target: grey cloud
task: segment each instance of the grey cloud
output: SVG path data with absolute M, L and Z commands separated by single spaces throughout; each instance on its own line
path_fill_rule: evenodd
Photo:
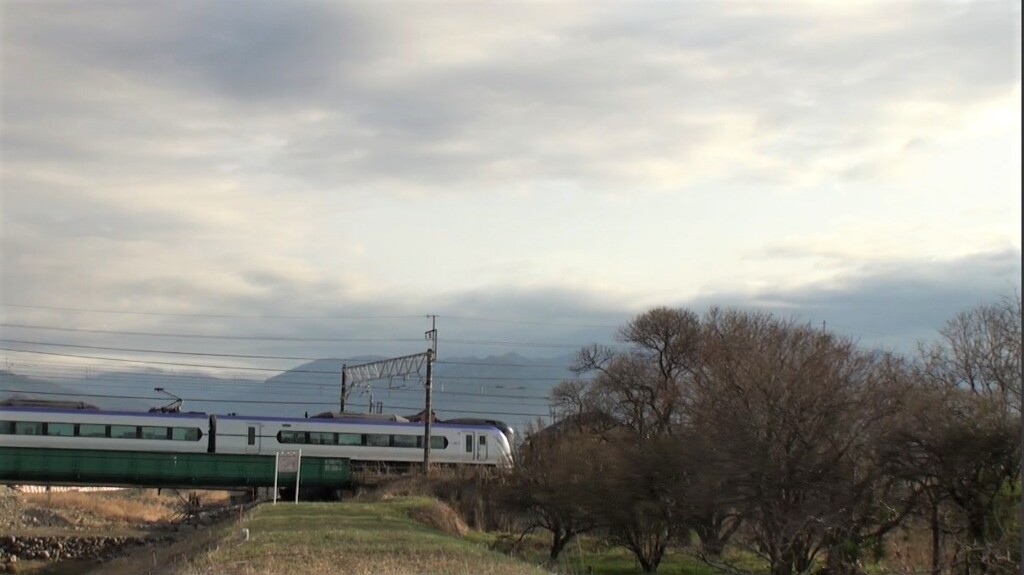
M 957 313 L 1021 293 L 1021 253 L 1018 249 L 972 255 L 949 261 L 910 260 L 871 264 L 826 284 L 813 284 L 790 290 L 772 289 L 751 293 L 718 293 L 714 296 L 688 302 L 692 307 L 705 308 L 713 305 L 763 310 L 820 324 L 842 334 L 856 337 L 864 346 L 880 346 L 907 352 L 913 350 L 915 342 L 935 337 L 937 330 Z
M 846 149 L 862 149 L 889 137 L 885 103 L 922 99 L 956 107 L 1007 93 L 1018 79 L 1013 72 L 1015 32 L 1007 22 L 1018 9 L 999 4 L 961 6 L 913 4 L 857 11 L 851 23 L 822 10 L 769 10 L 733 5 L 648 5 L 636 10 L 599 6 L 574 22 L 537 27 L 558 41 L 553 44 L 518 42 L 462 64 L 432 63 L 379 83 L 368 78 L 421 49 L 421 43 L 445 41 L 415 27 L 416 11 L 321 3 L 271 3 L 189 2 L 154 6 L 110 2 L 84 13 L 58 3 L 7 5 L 4 57 L 14 88 L 4 88 L 5 147 L 13 161 L 84 157 L 95 162 L 130 156 L 135 164 L 158 167 L 163 150 L 146 148 L 145 141 L 173 135 L 185 141 L 200 135 L 145 109 L 147 89 L 171 95 L 177 123 L 193 114 L 201 125 L 223 120 L 237 136 L 238 129 L 270 133 L 284 142 L 275 163 L 290 178 L 323 188 L 341 182 L 400 182 L 451 189 L 453 178 L 470 188 L 495 180 L 570 179 L 598 188 L 634 183 L 645 176 L 619 168 L 647 158 L 685 166 L 715 133 L 715 125 L 701 121 L 722 114 L 752 114 L 760 129 L 754 144 L 770 165 L 730 171 L 730 178 L 779 181 L 791 173 L 807 172 L 818 157 Z M 509 15 L 503 9 L 454 12 L 451 18 L 468 26 L 497 24 Z M 887 159 L 873 158 L 840 168 L 836 176 L 868 177 L 885 168 Z M 68 83 L 46 78 L 47 94 L 34 90 L 46 61 L 59 63 Z M 293 115 L 312 110 L 331 110 L 323 125 L 294 122 Z M 140 90 L 108 97 L 101 90 L 112 77 Z M 673 56 L 695 56 L 708 70 L 693 69 Z M 234 152 L 225 148 L 218 158 L 205 158 L 207 171 Z M 823 25 L 835 33 L 814 34 Z
M 204 88 L 240 104 L 246 101 L 310 95 L 330 86 L 338 69 L 359 64 L 368 54 L 368 46 L 379 41 L 386 30 L 374 29 L 371 23 L 343 5 L 318 2 L 281 3 L 265 1 L 245 3 L 189 1 L 145 6 L 129 2 L 103 2 L 94 4 L 86 14 L 72 5 L 53 2 L 40 5 L 19 4 L 7 8 L 9 23 L 5 28 L 6 44 L 44 52 L 103 74 L 124 74 L 143 83 L 155 84 L 189 93 Z
M 45 237 L 32 237 L 33 241 L 57 242 L 67 240 L 81 240 L 92 238 L 114 241 L 127 241 L 140 240 L 169 242 L 193 230 L 186 222 L 174 215 L 149 211 L 129 205 L 111 206 L 110 202 L 96 200 L 71 186 L 50 183 L 33 185 L 33 194 L 6 194 L 1 202 L 5 217 L 25 228 L 29 227 L 46 231 Z M 9 178 L 8 183 L 18 185 L 18 178 Z
M 493 289 L 436 296 L 420 292 L 366 301 L 344 295 L 344 284 L 326 281 L 303 287 L 280 279 L 274 270 L 250 268 L 244 276 L 262 291 L 229 295 L 206 287 L 202 277 L 123 278 L 117 285 L 102 288 L 104 300 L 140 310 L 173 309 L 188 315 L 99 315 L 3 307 L 4 321 L 174 334 L 203 334 L 251 338 L 244 340 L 136 337 L 85 333 L 36 332 L 10 328 L 1 331 L 6 338 L 171 350 L 341 358 L 368 355 L 391 357 L 417 353 L 427 348 L 422 334 L 432 325 L 426 314 L 437 314 L 441 349 L 446 356 L 483 356 L 512 352 L 534 358 L 568 354 L 589 343 L 615 344 L 616 329 L 641 311 L 583 289 Z M 947 262 L 912 260 L 870 265 L 826 284 L 813 284 L 790 290 L 768 289 L 752 293 L 722 291 L 709 297 L 666 301 L 662 305 L 687 307 L 701 313 L 711 306 L 758 310 L 806 321 L 854 338 L 866 347 L 884 347 L 910 354 L 916 342 L 935 337 L 937 329 L 957 313 L 1020 292 L 1021 254 L 1016 250 L 975 255 Z M 84 278 L 75 285 L 78 291 L 100 290 Z M 73 298 L 49 297 L 50 304 L 79 301 Z M 277 341 L 281 336 L 295 341 Z
M 150 184 L 209 185 L 204 179 L 345 193 L 363 187 L 386 190 L 410 185 L 431 191 L 470 190 L 479 193 L 513 182 L 568 180 L 584 189 L 644 189 L 646 173 L 627 169 L 649 159 L 686 167 L 719 133 L 718 116 L 748 116 L 757 128 L 752 144 L 765 161 L 752 166 L 736 165 L 727 176 L 746 184 L 778 181 L 807 171 L 826 154 L 865 149 L 889 138 L 927 143 L 929 134 L 890 134 L 893 105 L 921 100 L 957 110 L 1009 93 L 1018 82 L 1019 5 L 1004 3 L 875 5 L 852 10 L 861 20 L 837 21 L 827 11 L 718 4 L 591 5 L 576 18 L 540 23 L 528 32 L 552 38 L 550 43 L 516 39 L 457 63 L 425 59 L 421 70 L 396 65 L 447 39 L 420 22 L 418 10 L 334 3 L 200 2 L 146 4 L 92 3 L 87 11 L 72 3 L 3 3 L 0 102 L 3 181 L 2 292 L 11 301 L 32 301 L 41 292 L 71 303 L 82 290 L 147 310 L 149 302 L 176 302 L 201 310 L 277 314 L 284 310 L 324 310 L 324 315 L 419 315 L 425 313 L 506 318 L 601 317 L 616 325 L 631 314 L 590 294 L 556 290 L 460 294 L 436 302 L 423 295 L 386 306 L 351 300 L 345 280 L 294 284 L 275 270 L 246 265 L 240 279 L 250 294 L 224 293 L 203 277 L 185 278 L 172 268 L 166 276 L 131 279 L 111 286 L 92 281 L 101 270 L 132 276 L 132 260 L 118 251 L 86 250 L 79 243 L 143 240 L 166 245 L 197 230 L 184 214 L 143 212 L 130 202 L 106 204 L 79 196 L 82 189 L 136 183 L 142 195 Z M 1019 284 L 1019 251 L 1014 269 L 968 260 L 955 264 L 907 263 L 904 267 L 867 269 L 835 286 L 809 286 L 806 290 L 725 295 L 693 305 L 769 305 L 844 326 L 866 318 L 882 333 L 926 333 L 941 313 Z M 507 339 L 582 342 L 607 338 L 610 332 L 578 326 L 549 332 L 529 323 L 463 324 L 463 339 L 486 339 L 498 333 Z M 519 15 L 505 5 L 449 13 L 465 30 L 498 29 Z M 885 171 L 888 158 L 867 157 L 837 168 L 836 177 L 869 178 Z M 331 325 L 313 321 L 274 325 L 284 333 L 333 333 Z M 264 158 L 247 145 L 267 138 L 276 142 Z M 372 324 L 350 333 L 396 333 Z M 323 113 L 323 120 L 296 120 L 308 113 Z M 39 174 L 61 176 L 61 187 Z M 888 325 L 889 317 L 902 317 L 906 324 Z M 533 15 L 550 8 L 530 6 Z

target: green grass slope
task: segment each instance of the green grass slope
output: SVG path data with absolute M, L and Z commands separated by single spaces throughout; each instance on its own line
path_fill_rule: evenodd
M 181 575 L 204 575 L 208 574 L 241 575 L 300 573 L 311 575 L 343 574 L 360 575 L 437 575 L 454 574 L 507 575 L 542 575 L 543 570 L 497 553 L 456 534 L 457 530 L 447 529 L 452 535 L 441 530 L 445 523 L 442 518 L 434 527 L 412 519 L 439 515 L 431 507 L 438 504 L 427 498 L 404 498 L 380 502 L 313 503 L 264 505 L 253 512 L 249 518 L 225 531 L 222 542 L 195 557 L 176 571 Z M 242 541 L 240 533 L 243 528 L 249 529 L 249 541 Z

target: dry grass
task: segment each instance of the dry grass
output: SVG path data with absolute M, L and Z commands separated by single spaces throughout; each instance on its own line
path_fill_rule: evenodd
M 512 519 L 502 512 L 495 499 L 499 491 L 498 486 L 502 484 L 503 476 L 501 470 L 468 468 L 439 468 L 433 470 L 429 478 L 416 474 L 383 478 L 371 489 L 358 495 L 356 499 L 369 501 L 384 500 L 396 497 L 428 497 L 445 502 L 457 512 L 470 528 L 486 531 L 502 531 L 508 529 Z
M 60 512 L 70 512 L 91 517 L 102 521 L 138 524 L 165 521 L 171 518 L 182 508 L 182 498 L 174 492 L 166 492 L 159 494 L 154 490 L 126 490 L 122 491 L 90 492 L 65 492 L 26 494 L 22 497 L 32 506 Z M 204 506 L 211 505 L 222 505 L 228 502 L 230 493 L 221 491 L 200 492 L 200 500 Z
M 69 492 L 63 493 L 29 494 L 25 498 L 32 506 L 64 511 L 69 510 L 112 522 L 143 523 L 156 522 L 168 519 L 173 512 L 166 501 L 130 499 L 110 496 L 106 493 L 88 493 Z
M 409 508 L 408 515 L 413 520 L 438 530 L 446 534 L 460 537 L 466 535 L 470 530 L 460 515 L 448 505 L 435 499 L 421 506 Z

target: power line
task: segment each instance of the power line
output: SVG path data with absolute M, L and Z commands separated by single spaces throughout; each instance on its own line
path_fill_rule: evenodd
M 145 348 L 129 348 L 106 346 L 96 346 L 77 344 L 33 341 L 0 338 L 0 342 L 53 347 L 139 353 L 146 353 L 208 357 L 218 357 L 248 359 L 262 359 L 308 361 L 316 361 L 326 359 L 334 359 L 338 361 L 360 361 L 364 358 L 334 358 L 245 354 L 234 354 L 187 351 L 166 350 Z M 434 365 L 462 365 L 483 366 L 503 368 L 566 368 L 566 365 L 540 364 L 525 364 L 485 362 L 455 361 L 436 361 Z
M 279 368 L 269 368 L 237 366 L 181 363 L 150 360 L 141 360 L 125 358 L 118 358 L 49 352 L 16 349 L 0 347 L 0 351 L 35 354 L 41 355 L 72 358 L 145 364 L 214 369 L 224 369 L 250 371 L 303 373 L 320 374 L 335 374 L 341 372 L 296 369 L 290 370 L 283 370 Z
M 482 362 L 458 361 L 439 361 L 435 361 L 435 365 L 463 365 L 480 366 L 516 368 L 567 368 L 567 365 L 523 364 L 504 363 Z
M 187 351 L 166 350 L 146 348 L 129 348 L 106 346 L 96 346 L 77 344 L 20 340 L 0 338 L 0 342 L 53 347 L 139 353 L 146 353 L 208 357 L 218 357 L 248 359 L 262 359 L 308 361 L 316 361 L 326 359 L 334 359 L 338 361 L 360 361 L 364 358 L 334 358 L 245 354 L 234 354 Z M 566 365 L 540 364 L 525 364 L 485 362 L 455 361 L 436 361 L 434 365 L 466 365 L 505 368 L 566 368 Z
M 239 404 L 270 405 L 308 405 L 336 406 L 337 401 L 311 402 L 285 401 L 253 400 L 210 399 L 182 397 L 182 400 L 199 403 L 211 403 L 220 404 L 224 403 Z M 50 392 L 35 391 L 31 392 L 19 390 L 0 388 L 0 392 L 17 393 L 30 393 L 34 395 L 40 395 L 70 397 L 84 397 L 106 399 L 126 399 L 156 401 L 165 401 L 166 397 L 134 396 L 78 393 Z M 508 415 L 534 417 L 542 417 L 548 414 L 527 413 L 496 411 L 486 411 L 447 409 L 445 411 L 455 413 L 464 413 L 482 415 Z M 406 406 L 382 405 L 388 409 L 412 409 Z
M 294 391 L 285 390 L 278 387 L 267 387 L 256 390 L 249 388 L 238 389 L 238 384 L 224 383 L 218 386 L 217 393 L 258 393 L 260 397 L 270 397 L 283 396 L 293 398 L 299 397 L 320 399 L 326 396 L 333 398 L 337 391 L 335 386 L 312 384 L 292 384 L 302 385 L 308 390 L 319 388 L 320 393 L 306 394 L 298 394 Z M 519 404 L 540 407 L 547 404 L 534 404 L 522 403 L 522 400 L 535 400 L 548 401 L 548 396 L 528 395 L 501 395 L 453 390 L 435 390 L 438 395 L 458 400 L 465 397 L 482 398 L 474 402 L 500 404 L 515 401 Z M 73 386 L 69 391 L 84 387 L 108 390 L 122 389 L 132 391 L 142 387 L 139 383 L 85 381 L 67 378 L 66 383 L 62 380 L 46 382 L 60 385 Z M 211 384 L 204 382 L 192 382 L 186 381 L 168 382 L 166 378 L 153 383 L 159 383 L 163 386 L 174 386 L 176 390 L 183 388 L 198 391 L 210 391 Z M 378 387 L 371 390 L 375 393 L 422 393 L 420 389 L 391 387 L 387 388 Z M 20 390 L 25 393 L 34 393 L 34 390 L 28 388 Z M 18 383 L 9 381 L 4 383 L 16 385 Z M 4 379 L 0 377 L 0 383 Z
M 168 366 L 249 371 L 270 372 L 285 374 L 305 374 L 340 375 L 340 370 L 332 371 L 293 369 L 267 368 L 243 366 L 199 364 L 118 358 L 49 352 L 30 350 L 24 350 L 0 347 L 0 351 L 82 359 Z M 566 378 L 558 377 L 511 377 L 501 376 L 487 377 L 465 376 L 439 376 L 439 379 L 448 380 L 495 381 L 559 381 Z
M 421 315 L 398 316 L 386 315 L 318 315 L 313 316 L 299 315 L 260 315 L 238 314 L 202 313 L 163 312 L 151 312 L 128 310 L 113 310 L 89 308 L 81 308 L 4 303 L 0 302 L 0 306 L 17 308 L 94 313 L 153 316 L 234 319 L 315 319 L 362 320 L 422 319 Z
M 19 367 L 18 373 L 10 372 L 11 376 L 33 379 L 41 383 L 52 382 L 67 385 L 107 386 L 112 387 L 122 383 L 131 388 L 143 383 L 147 385 L 174 385 L 197 386 L 203 389 L 214 389 L 229 391 L 255 385 L 270 390 L 278 390 L 282 387 L 291 388 L 318 389 L 327 393 L 333 393 L 338 383 L 332 381 L 325 382 L 298 381 L 285 377 L 278 377 L 273 380 L 241 379 L 231 379 L 192 373 L 161 372 L 157 373 L 138 372 L 129 370 L 96 372 L 92 369 L 77 366 L 28 364 Z M 485 378 L 465 378 L 457 380 L 442 377 L 437 380 L 439 393 L 449 396 L 485 397 L 501 399 L 547 399 L 547 396 L 499 393 L 501 391 L 517 391 L 528 390 L 535 380 L 526 385 L 504 385 Z M 389 382 L 386 387 L 381 380 L 381 384 L 371 386 L 379 392 L 412 390 L 406 385 L 396 386 Z M 479 393 L 471 390 L 480 389 Z
M 306 342 L 346 343 L 386 343 L 421 342 L 422 340 L 414 338 L 316 338 L 302 337 L 268 336 L 231 336 L 195 334 L 142 332 L 60 327 L 5 323 L 0 323 L 0 327 L 84 333 L 93 333 L 109 335 L 122 335 L 152 337 L 161 337 L 199 339 L 251 341 L 283 341 Z
M 83 345 L 79 344 L 57 343 L 4 339 L 0 339 L 0 342 L 56 347 L 110 351 L 118 351 L 140 353 L 146 353 L 216 357 L 225 357 L 247 359 L 271 359 L 280 360 L 313 361 L 327 358 L 288 356 L 254 355 L 246 354 L 226 354 L 190 351 L 181 351 L 111 347 Z M 353 361 L 355 359 L 343 358 L 338 361 Z
M 422 339 L 412 338 L 322 338 L 300 337 L 270 336 L 232 336 L 197 334 L 143 332 L 60 327 L 7 323 L 0 323 L 0 327 L 4 327 L 20 329 L 31 329 L 95 334 L 198 339 L 246 341 L 278 341 L 312 343 L 421 343 Z M 471 345 L 496 345 L 520 347 L 545 348 L 579 348 L 580 344 L 560 343 L 540 343 L 501 341 L 477 340 L 453 340 L 447 340 L 453 343 Z
M 154 373 L 136 371 L 129 368 L 120 370 L 113 367 L 94 368 L 78 365 L 15 362 L 21 372 L 32 376 L 93 385 L 99 384 L 98 377 L 105 376 L 121 380 L 125 379 L 163 383 L 170 379 L 175 379 L 190 385 L 214 386 L 228 389 L 248 384 L 277 385 L 325 389 L 333 387 L 335 382 L 295 381 L 292 375 L 311 374 L 338 376 L 338 371 L 296 370 L 283 372 L 271 383 L 254 379 L 230 379 L 197 373 L 160 372 Z M 449 394 L 468 394 L 491 398 L 494 394 L 482 394 L 453 390 L 442 390 L 445 384 L 460 386 L 470 385 L 495 389 L 515 389 L 494 382 L 553 382 L 567 379 L 560 377 L 518 377 L 442 376 L 438 377 L 439 392 Z M 66 355 L 19 350 L 16 352 L 61 356 Z M 380 389 L 403 389 L 389 384 L 387 388 Z M 76 356 L 72 357 L 102 359 L 91 356 Z M 145 363 L 133 359 L 125 362 Z M 192 364 L 171 364 L 181 366 L 189 366 Z M 526 389 L 525 384 L 517 389 Z M 533 396 L 522 399 L 541 397 Z
M 471 321 L 489 323 L 528 325 L 559 327 L 600 328 L 618 329 L 621 325 L 577 323 L 550 322 L 527 320 L 514 320 L 491 318 L 464 316 L 439 315 L 438 317 L 445 319 L 463 321 Z
M 447 390 L 434 392 L 439 395 L 457 401 L 464 397 L 483 398 L 473 400 L 473 404 L 482 403 L 500 405 L 514 402 L 518 405 L 533 407 L 546 407 L 548 403 L 523 403 L 522 400 L 547 400 L 547 396 L 531 396 L 523 395 L 511 396 Z M 326 398 L 333 404 L 337 391 L 334 387 L 330 389 L 321 389 L 321 393 L 298 393 L 278 388 L 269 388 L 257 390 L 245 389 L 232 390 L 227 388 L 221 389 L 218 393 L 234 391 L 238 393 L 258 393 L 259 397 L 265 400 L 275 397 L 283 397 L 291 399 L 302 398 L 312 400 L 322 400 Z M 77 382 L 76 387 L 67 389 L 70 394 L 86 391 L 95 392 L 99 389 L 108 392 L 116 390 L 139 391 L 141 386 L 137 384 L 123 383 Z M 171 383 L 161 382 L 165 386 L 173 386 L 175 390 L 209 391 L 208 386 L 203 385 L 201 389 L 195 389 L 196 383 L 186 382 Z M 422 390 L 407 388 L 374 388 L 373 393 L 412 393 L 421 394 Z M 0 384 L 13 385 L 22 389 L 16 390 L 21 393 L 42 393 L 22 385 L 18 387 L 17 382 L 4 381 L 0 377 Z M 200 399 L 193 396 L 192 401 L 212 401 L 212 399 Z M 129 397 L 124 394 L 110 397 Z M 217 401 L 235 401 L 229 398 Z M 81 387 L 88 387 L 93 389 L 82 390 Z
M 120 310 L 34 305 L 0 302 L 0 307 L 93 313 L 169 317 L 214 318 L 223 319 L 320 319 L 343 320 L 401 320 L 422 319 L 422 315 L 290 315 L 272 314 L 268 315 L 250 314 L 200 313 L 170 312 L 155 312 L 131 310 Z M 451 315 L 436 315 L 432 317 L 459 321 L 564 327 L 599 328 L 617 329 L 621 325 L 552 322 Z
M 540 343 L 518 342 L 502 341 L 472 340 L 446 339 L 446 343 L 453 343 L 473 345 L 497 345 L 519 347 L 546 348 L 561 348 L 578 349 L 582 346 L 578 344 L 560 343 Z

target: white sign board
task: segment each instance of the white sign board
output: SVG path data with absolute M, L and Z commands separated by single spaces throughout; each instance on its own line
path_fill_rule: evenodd
M 300 457 L 300 451 L 279 451 L 278 472 L 283 473 L 295 473 L 299 471 Z
M 300 470 L 301 458 L 301 450 L 296 451 L 283 451 L 275 453 L 274 487 L 273 488 L 274 496 L 273 503 L 276 504 L 278 487 L 278 477 L 279 473 L 296 473 L 295 494 L 295 502 L 298 503 L 299 493 Z

